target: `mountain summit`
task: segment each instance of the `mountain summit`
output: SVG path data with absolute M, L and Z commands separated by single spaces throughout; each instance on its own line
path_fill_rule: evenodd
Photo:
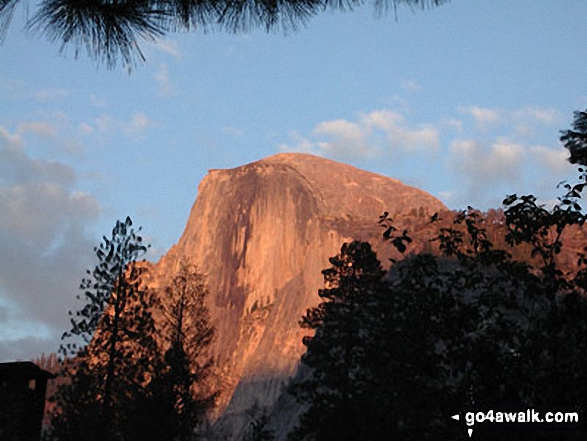
M 376 220 L 387 210 L 398 225 L 410 228 L 426 222 L 430 214 L 447 209 L 440 201 L 425 192 L 390 178 L 309 154 L 282 153 L 233 169 L 211 170 L 201 183 L 184 232 L 176 245 L 151 268 L 149 286 L 161 286 L 171 278 L 181 259 L 188 257 L 206 274 L 210 293 L 209 302 L 216 333 L 213 351 L 222 389 L 216 429 L 228 439 L 239 439 L 245 427 L 258 412 L 269 412 L 283 392 L 287 381 L 295 372 L 304 349 L 302 338 L 305 333 L 298 324 L 306 309 L 319 303 L 318 290 L 323 287 L 322 270 L 330 266 L 328 258 L 338 253 L 342 244 L 354 239 L 370 241 L 375 249 L 379 248 L 382 230 Z

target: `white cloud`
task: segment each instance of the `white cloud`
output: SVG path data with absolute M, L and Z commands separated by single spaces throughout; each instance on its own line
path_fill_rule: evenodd
M 413 128 L 400 113 L 392 110 L 382 109 L 361 115 L 356 122 L 343 119 L 325 121 L 316 125 L 312 131 L 314 141 L 296 135 L 294 140 L 296 146 L 292 150 L 301 151 L 320 152 L 328 156 L 341 159 L 351 159 L 355 158 L 364 159 L 376 157 L 386 152 L 425 152 L 436 151 L 440 144 L 438 131 L 434 126 L 423 124 Z M 285 148 L 282 144 L 281 149 Z
M 23 122 L 18 125 L 17 131 L 22 133 L 25 132 L 29 132 L 33 133 L 42 138 L 47 139 L 53 139 L 57 137 L 57 129 L 54 124 L 52 124 L 46 121 L 31 121 L 27 122 Z
M 285 152 L 292 152 L 309 153 L 317 155 L 322 155 L 318 148 L 317 144 L 313 142 L 308 139 L 303 137 L 295 131 L 291 131 L 287 134 L 292 144 L 286 143 L 282 143 L 278 145 L 278 150 Z
M 12 99 L 22 99 L 29 100 L 31 99 L 43 103 L 50 101 L 63 99 L 71 95 L 72 91 L 68 89 L 62 88 L 49 87 L 42 89 L 38 89 L 37 87 L 40 83 L 29 83 L 21 79 L 8 79 L 0 76 L 0 93 L 4 94 Z
M 541 169 L 554 176 L 564 176 L 573 171 L 576 167 L 568 162 L 569 152 L 564 147 L 560 146 L 557 148 L 551 148 L 539 145 L 530 148 L 530 152 L 532 155 L 532 159 L 538 164 Z
M 518 109 L 509 110 L 484 108 L 479 106 L 472 106 L 464 107 L 462 106 L 457 108 L 460 113 L 471 114 L 479 127 L 485 130 L 492 126 L 499 124 L 512 128 L 512 133 L 523 137 L 528 137 L 533 135 L 535 131 L 536 125 L 543 126 L 551 126 L 562 121 L 561 113 L 555 109 L 548 109 L 537 107 L 529 107 Z
M 126 134 L 133 138 L 141 137 L 147 129 L 152 125 L 152 121 L 143 113 L 139 112 L 132 115 L 131 120 L 127 123 L 124 124 L 124 130 Z
M 122 134 L 132 141 L 138 141 L 142 139 L 148 129 L 154 125 L 154 123 L 144 112 L 135 112 L 128 121 L 115 119 L 112 115 L 105 114 L 101 115 L 93 120 L 93 125 L 85 122 L 83 128 L 88 133 L 94 130 L 104 135 Z
M 562 118 L 560 112 L 554 109 L 544 109 L 536 107 L 529 107 L 524 109 L 512 111 L 512 119 L 520 121 L 527 121 L 536 122 L 540 123 L 544 125 L 552 125 L 556 123 L 561 121 Z
M 387 139 L 387 148 L 408 152 L 436 150 L 439 146 L 439 132 L 434 126 L 427 124 L 421 124 L 416 127 L 411 127 L 404 117 L 398 112 L 387 110 L 377 110 L 363 116 L 363 120 L 370 129 L 374 128 L 382 130 Z
M 362 119 L 366 124 L 367 126 L 374 127 L 378 128 L 387 132 L 391 132 L 396 129 L 398 125 L 403 124 L 404 118 L 399 112 L 383 109 L 385 110 L 379 110 L 373 111 L 367 114 L 363 115 Z
M 155 43 L 155 48 L 160 51 L 169 55 L 170 55 L 176 59 L 181 59 L 181 53 L 175 41 L 169 40 L 158 39 Z
M 170 79 L 167 65 L 165 63 L 161 63 L 158 71 L 155 75 L 155 79 L 159 87 L 159 95 L 166 98 L 177 96 L 178 92 L 174 85 L 172 84 Z
M 61 223 L 66 219 L 71 222 L 80 221 L 96 217 L 100 210 L 97 201 L 88 194 L 77 192 L 72 192 L 65 187 L 49 182 L 30 182 L 20 185 L 14 185 L 8 188 L 0 188 L 0 230 L 19 237 L 23 240 L 32 242 L 44 248 L 51 244 L 61 227 Z
M 459 140 L 451 142 L 449 153 L 451 162 L 457 174 L 464 177 L 472 188 L 478 189 L 484 187 L 505 182 L 514 183 L 519 181 L 524 157 L 524 146 L 504 141 L 498 141 L 489 146 L 470 140 Z
M 521 122 L 516 125 L 513 134 L 518 137 L 523 138 L 531 138 L 534 134 L 535 132 L 533 126 L 530 124 Z
M 94 129 L 90 124 L 83 122 L 79 124 L 78 125 L 78 130 L 81 134 L 85 135 L 89 135 L 93 133 L 94 133 L 95 130 Z
M 501 198 L 496 198 L 496 194 L 518 193 L 523 192 L 551 198 L 555 191 L 554 187 L 557 182 L 566 179 L 572 179 L 573 167 L 566 159 L 569 153 L 560 145 L 551 146 L 541 145 L 544 133 L 557 133 L 553 127 L 562 122 L 561 112 L 555 109 L 536 106 L 530 106 L 513 109 L 494 109 L 477 106 L 457 107 L 458 112 L 471 115 L 473 121 L 464 118 L 459 128 L 460 139 L 448 141 L 449 148 L 446 164 L 453 171 L 461 186 L 457 191 L 455 201 L 487 206 L 499 205 Z
M 495 109 L 484 108 L 477 106 L 471 106 L 467 107 L 458 107 L 459 112 L 463 113 L 467 113 L 473 116 L 475 120 L 480 126 L 485 127 L 486 125 L 498 123 L 502 119 L 501 112 Z
M 537 129 L 547 126 L 549 129 L 556 124 L 562 123 L 563 119 L 559 111 L 552 109 L 546 109 L 535 107 L 528 107 L 528 108 L 513 110 L 508 114 L 510 123 L 514 125 L 515 129 L 515 134 L 521 137 L 530 138 L 535 135 Z
M 441 196 L 455 206 L 462 203 L 485 207 L 498 206 L 507 192 L 530 192 L 538 195 L 550 193 L 556 183 L 572 176 L 573 167 L 566 161 L 567 152 L 561 146 L 547 147 L 539 144 L 537 137 L 559 121 L 559 111 L 540 107 L 528 107 L 508 110 L 469 106 L 458 108 L 456 113 L 429 124 L 415 124 L 406 112 L 385 108 L 360 114 L 354 119 L 333 119 L 317 123 L 309 134 L 290 131 L 288 141 L 279 145 L 280 150 L 306 152 L 350 161 L 386 157 L 393 158 L 389 172 L 398 174 L 405 181 L 422 180 L 428 188 L 436 187 L 444 190 Z M 403 159 L 410 159 L 409 170 L 402 167 L 408 165 Z M 430 178 L 422 176 L 430 172 Z M 434 166 L 430 161 L 432 155 Z
M 402 83 L 402 86 L 405 90 L 415 92 L 415 91 L 419 91 L 421 88 L 421 86 L 416 82 L 412 80 L 407 80 Z
M 89 125 L 85 123 L 76 124 L 70 116 L 61 111 L 37 111 L 39 119 L 20 122 L 17 126 L 15 133 L 24 140 L 31 142 L 39 146 L 45 151 L 49 151 L 55 154 L 77 155 L 85 149 L 85 145 L 81 141 L 79 137 L 81 129 L 83 129 L 83 134 L 88 134 Z M 31 138 L 31 135 L 41 139 L 41 143 Z
M 463 132 L 463 123 L 461 120 L 454 118 L 448 118 L 450 119 L 445 119 L 442 123 L 444 126 L 455 129 L 459 132 Z
M 100 132 L 106 133 L 115 131 L 118 124 L 116 120 L 112 116 L 107 114 L 103 114 L 95 118 L 94 121 L 95 128 Z
M 8 231 L 27 240 L 32 240 L 39 245 L 44 244 L 52 237 L 63 219 L 75 220 L 95 217 L 99 211 L 99 205 L 91 196 L 73 190 L 77 180 L 77 174 L 73 167 L 65 163 L 32 157 L 26 152 L 22 141 L 18 138 L 6 136 L 8 132 L 3 126 L 0 131 L 0 230 Z
M 343 119 L 328 121 L 320 123 L 313 129 L 313 133 L 320 135 L 324 135 L 337 136 L 352 139 L 359 141 L 364 137 L 365 133 L 364 128 L 355 123 L 350 122 Z
M 329 140 L 317 142 L 317 146 L 321 150 L 328 156 L 344 159 L 361 158 L 366 158 L 376 156 L 378 149 L 374 146 L 368 144 L 368 129 L 362 125 L 341 119 L 319 123 L 314 129 L 312 133 L 316 136 L 329 138 Z
M 42 182 L 46 182 L 56 184 L 68 188 L 75 182 L 75 172 L 71 166 L 54 161 L 47 161 L 34 158 L 27 155 L 24 149 L 24 144 L 21 138 L 15 135 L 10 135 L 5 128 L 0 127 L 0 185 L 6 186 L 13 183 L 24 184 L 30 184 Z
M 8 148 L 18 150 L 22 149 L 23 145 L 23 141 L 21 135 L 17 133 L 12 135 L 4 126 L 0 126 L 0 149 Z
M 68 164 L 34 157 L 26 151 L 26 145 L 20 134 L 12 134 L 5 128 L 0 126 L 0 263 L 0 305 L 8 319 L 0 321 L 0 343 L 3 360 L 35 356 L 42 344 L 46 348 L 49 340 L 57 350 L 58 337 L 67 325 L 67 312 L 77 291 L 77 287 L 92 254 L 93 242 L 86 233 L 86 228 L 97 219 L 101 211 L 100 206 L 95 198 L 76 189 L 78 178 L 76 170 Z
M 447 203 L 451 201 L 455 198 L 456 194 L 454 191 L 442 191 L 438 192 L 438 197 L 442 199 L 445 203 Z
M 92 106 L 98 108 L 102 108 L 107 106 L 107 101 L 106 99 L 102 97 L 98 97 L 97 95 L 91 94 L 90 97 L 90 102 Z

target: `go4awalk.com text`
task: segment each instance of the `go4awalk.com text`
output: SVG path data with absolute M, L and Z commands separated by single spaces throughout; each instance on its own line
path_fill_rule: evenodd
M 473 437 L 474 428 L 478 428 L 482 425 L 484 433 L 498 433 L 504 435 L 518 435 L 522 432 L 547 432 L 552 433 L 556 431 L 563 432 L 576 431 L 579 427 L 579 412 L 571 412 L 551 411 L 543 412 L 533 409 L 527 409 L 523 411 L 510 411 L 506 412 L 502 411 L 496 411 L 491 409 L 486 411 L 468 412 L 461 414 L 451 415 L 453 420 L 465 422 L 466 428 L 469 437 Z M 511 428 L 505 427 L 510 424 Z M 496 425 L 503 426 L 498 428 Z

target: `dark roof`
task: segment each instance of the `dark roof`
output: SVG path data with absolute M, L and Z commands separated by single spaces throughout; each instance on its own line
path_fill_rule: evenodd
M 40 368 L 32 362 L 24 361 L 26 362 L 18 362 L 0 363 L 0 379 L 9 379 L 24 378 L 31 379 L 46 378 L 48 379 L 55 378 L 55 375 L 47 371 Z

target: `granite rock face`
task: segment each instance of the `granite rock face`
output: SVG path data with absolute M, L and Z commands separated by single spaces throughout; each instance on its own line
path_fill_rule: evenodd
M 431 213 L 447 210 L 441 202 L 425 192 L 403 184 L 396 180 L 312 155 L 284 153 L 233 169 L 211 171 L 202 181 L 185 230 L 180 239 L 159 262 L 151 266 L 149 284 L 154 287 L 164 285 L 172 276 L 181 258 L 189 257 L 207 276 L 210 293 L 209 301 L 216 333 L 213 351 L 222 389 L 214 431 L 220 439 L 240 439 L 246 425 L 260 412 L 270 412 L 277 402 L 284 402 L 283 393 L 287 380 L 296 370 L 304 348 L 301 342 L 306 331 L 300 329 L 298 323 L 305 310 L 319 303 L 318 290 L 323 287 L 322 270 L 330 266 L 328 258 L 338 253 L 342 244 L 354 239 L 369 240 L 382 257 L 391 246 L 381 243 L 381 227 L 377 225 L 378 217 L 387 210 L 400 226 L 424 223 Z M 278 435 L 286 429 L 277 427 Z

